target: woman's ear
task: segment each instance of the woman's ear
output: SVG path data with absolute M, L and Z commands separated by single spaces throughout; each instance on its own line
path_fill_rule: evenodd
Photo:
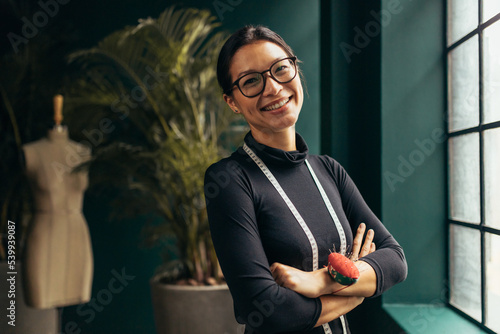
M 240 112 L 237 107 L 235 101 L 230 95 L 224 94 L 223 96 L 224 100 L 233 111 L 235 113 L 240 113 Z

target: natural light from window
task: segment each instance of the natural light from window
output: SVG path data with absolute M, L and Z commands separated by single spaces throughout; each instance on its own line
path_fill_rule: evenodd
M 447 16 L 448 94 L 448 194 L 450 305 L 489 332 L 500 332 L 500 221 L 500 0 L 448 0 Z

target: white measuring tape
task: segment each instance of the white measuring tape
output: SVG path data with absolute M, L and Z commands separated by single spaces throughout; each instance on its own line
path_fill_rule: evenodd
M 347 244 L 345 233 L 343 228 L 339 220 L 337 215 L 320 182 L 311 166 L 307 160 L 305 160 L 307 166 L 314 180 L 319 191 L 328 210 L 332 219 L 334 222 L 336 227 L 339 234 L 341 246 L 340 248 L 340 252 L 342 255 L 346 255 L 346 242 Z
M 265 164 L 253 151 L 245 142 L 243 148 L 265 175 L 281 196 L 302 228 L 308 239 L 311 247 L 313 259 L 313 271 L 318 270 L 319 264 L 319 260 L 317 243 L 312 233 L 302 217 L 294 205 L 286 194 L 277 180 Z M 334 222 L 340 237 L 341 247 L 341 253 L 345 256 L 346 248 L 346 239 L 344 230 L 320 182 L 308 161 L 306 159 L 306 164 L 310 173 L 312 176 L 325 204 Z M 333 334 L 333 333 L 328 323 L 322 325 L 325 334 Z M 343 329 L 343 333 L 347 333 L 344 316 L 340 316 Z

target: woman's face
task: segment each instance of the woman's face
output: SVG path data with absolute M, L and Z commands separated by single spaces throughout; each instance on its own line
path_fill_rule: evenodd
M 303 90 L 298 73 L 293 80 L 287 83 L 279 83 L 270 77 L 269 72 L 264 73 L 266 79 L 265 88 L 261 94 L 251 98 L 245 97 L 237 87 L 233 87 L 232 95 L 224 95 L 224 99 L 233 111 L 242 114 L 248 123 L 253 134 L 271 135 L 280 132 L 294 130 L 294 126 L 298 118 L 303 102 Z M 261 72 L 269 69 L 275 62 L 288 56 L 284 50 L 278 45 L 268 41 L 260 41 L 241 47 L 233 56 L 229 70 L 232 83 L 248 72 Z

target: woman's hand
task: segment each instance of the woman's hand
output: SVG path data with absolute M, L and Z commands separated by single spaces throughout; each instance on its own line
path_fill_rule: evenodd
M 375 245 L 373 242 L 374 235 L 374 231 L 371 229 L 366 233 L 366 237 L 363 244 L 363 238 L 365 233 L 366 227 L 365 223 L 361 223 L 358 228 L 353 243 L 352 252 L 349 258 L 354 262 L 363 257 L 369 254 L 374 252 L 376 249 Z
M 337 295 L 370 297 L 376 292 L 376 275 L 374 269 L 366 262 L 362 258 L 367 255 L 375 252 L 376 248 L 373 242 L 374 234 L 373 230 L 368 230 L 365 238 L 366 225 L 362 222 L 358 228 L 353 243 L 352 252 L 350 258 L 355 264 L 357 266 L 360 273 L 360 278 L 356 283 L 350 286 L 338 286 L 333 285 L 331 292 Z
M 332 282 L 331 278 L 330 278 L 326 268 L 310 272 L 303 271 L 293 267 L 279 263 L 273 263 L 270 268 L 274 279 L 281 286 L 286 287 L 309 298 L 315 298 L 330 292 L 329 286 Z
M 286 287 L 309 298 L 314 298 L 331 293 L 344 286 L 333 281 L 325 268 L 310 272 L 303 271 L 293 267 L 276 262 L 271 265 L 270 269 L 274 279 L 281 286 Z M 374 233 L 371 229 L 367 232 L 365 237 L 366 225 L 362 222 L 357 230 L 352 249 L 351 260 L 355 261 L 375 251 L 376 248 L 373 242 Z M 358 263 L 361 267 L 362 263 Z M 366 268 L 359 268 L 362 270 Z

